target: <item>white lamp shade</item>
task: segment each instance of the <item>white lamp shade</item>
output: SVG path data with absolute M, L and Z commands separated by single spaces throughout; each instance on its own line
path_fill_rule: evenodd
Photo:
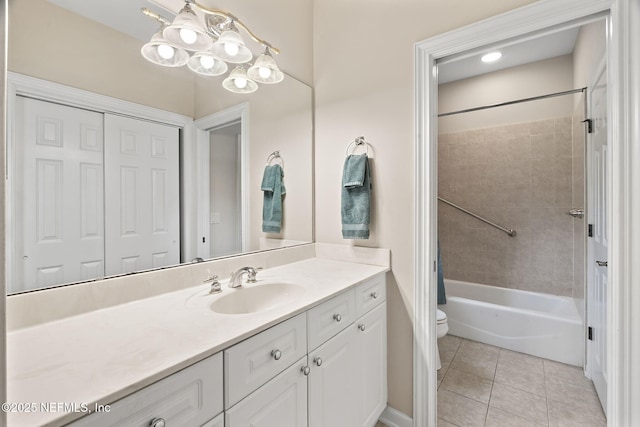
M 204 52 L 197 52 L 188 60 L 188 66 L 192 71 L 205 76 L 217 76 L 225 73 L 228 69 L 227 63 L 213 56 L 210 52 L 206 51 Z
M 153 36 L 149 42 L 142 46 L 141 51 L 142 56 L 149 61 L 158 65 L 170 67 L 178 67 L 187 64 L 189 57 L 188 53 L 184 50 L 174 45 L 163 38 L 162 29 Z
M 248 77 L 246 71 L 243 67 L 236 67 L 230 74 L 223 82 L 223 87 L 228 90 L 235 93 L 250 93 L 255 92 L 258 88 L 257 83 Z
M 284 78 L 284 74 L 279 69 L 275 61 L 268 51 L 259 56 L 253 65 L 248 69 L 247 73 L 250 78 L 260 83 L 273 84 L 281 82 Z
M 252 59 L 252 53 L 245 45 L 239 33 L 233 30 L 225 30 L 220 36 L 211 49 L 212 53 L 217 57 L 227 62 L 236 64 L 245 63 Z
M 167 26 L 163 31 L 163 37 L 173 44 L 190 51 L 204 51 L 208 50 L 212 47 L 213 41 L 200 24 L 196 15 L 193 11 L 188 3 L 178 14 L 171 25 Z

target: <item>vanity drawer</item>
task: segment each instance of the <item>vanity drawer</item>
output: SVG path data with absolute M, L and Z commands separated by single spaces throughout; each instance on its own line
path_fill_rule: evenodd
M 358 318 L 381 303 L 386 300 L 386 285 L 385 274 L 380 274 L 372 278 L 357 286 L 355 291 L 356 297 L 356 312 Z
M 97 427 L 106 426 L 147 427 L 151 425 L 151 421 L 159 418 L 164 419 L 167 426 L 200 427 L 223 411 L 223 391 L 222 387 L 223 361 L 222 352 L 208 358 L 151 385 L 110 405 L 110 412 L 95 412 L 70 425 L 74 427 Z
M 225 393 L 225 409 L 229 408 L 305 355 L 307 338 L 306 329 L 306 317 L 304 313 L 294 317 L 252 337 L 224 351 Z
M 354 288 L 347 291 L 313 308 L 307 312 L 308 318 L 308 350 L 311 351 L 338 333 L 356 319 Z

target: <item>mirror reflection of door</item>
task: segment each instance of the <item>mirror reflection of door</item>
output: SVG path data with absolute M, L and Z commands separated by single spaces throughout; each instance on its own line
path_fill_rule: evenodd
M 19 96 L 16 101 L 15 124 L 15 142 L 12 146 L 15 172 L 10 205 L 14 231 L 9 243 L 13 257 L 10 273 L 11 293 L 100 278 L 106 276 L 177 264 L 180 260 L 179 152 L 179 133 L 176 127 L 147 121 L 92 111 Z
M 241 182 L 241 126 L 239 120 L 209 130 L 209 167 L 210 227 L 209 238 L 210 258 L 235 254 L 242 252 L 242 205 Z

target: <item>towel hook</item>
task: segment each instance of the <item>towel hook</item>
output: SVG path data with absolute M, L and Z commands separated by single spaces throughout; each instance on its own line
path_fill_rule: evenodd
M 352 154 L 354 153 L 358 146 L 364 145 L 366 149 L 366 153 L 368 157 L 369 151 L 369 143 L 365 140 L 364 136 L 361 136 L 350 142 L 346 149 L 346 155 Z M 355 147 L 354 147 L 352 152 L 350 154 L 349 151 L 350 147 L 355 143 Z
M 269 155 L 267 159 L 267 166 L 268 166 L 272 163 L 270 162 L 277 159 L 280 160 L 281 166 L 284 170 L 284 161 L 280 154 L 279 150 L 276 150 Z

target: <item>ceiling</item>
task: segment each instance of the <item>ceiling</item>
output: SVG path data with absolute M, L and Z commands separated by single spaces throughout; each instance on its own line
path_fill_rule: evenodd
M 523 41 L 517 41 L 489 49 L 485 48 L 472 54 L 457 58 L 446 58 L 438 62 L 438 80 L 440 84 L 446 83 L 484 74 L 512 67 L 573 53 L 580 27 L 577 27 Z M 484 63 L 479 59 L 482 55 L 496 50 L 502 52 L 502 58 L 492 63 Z

